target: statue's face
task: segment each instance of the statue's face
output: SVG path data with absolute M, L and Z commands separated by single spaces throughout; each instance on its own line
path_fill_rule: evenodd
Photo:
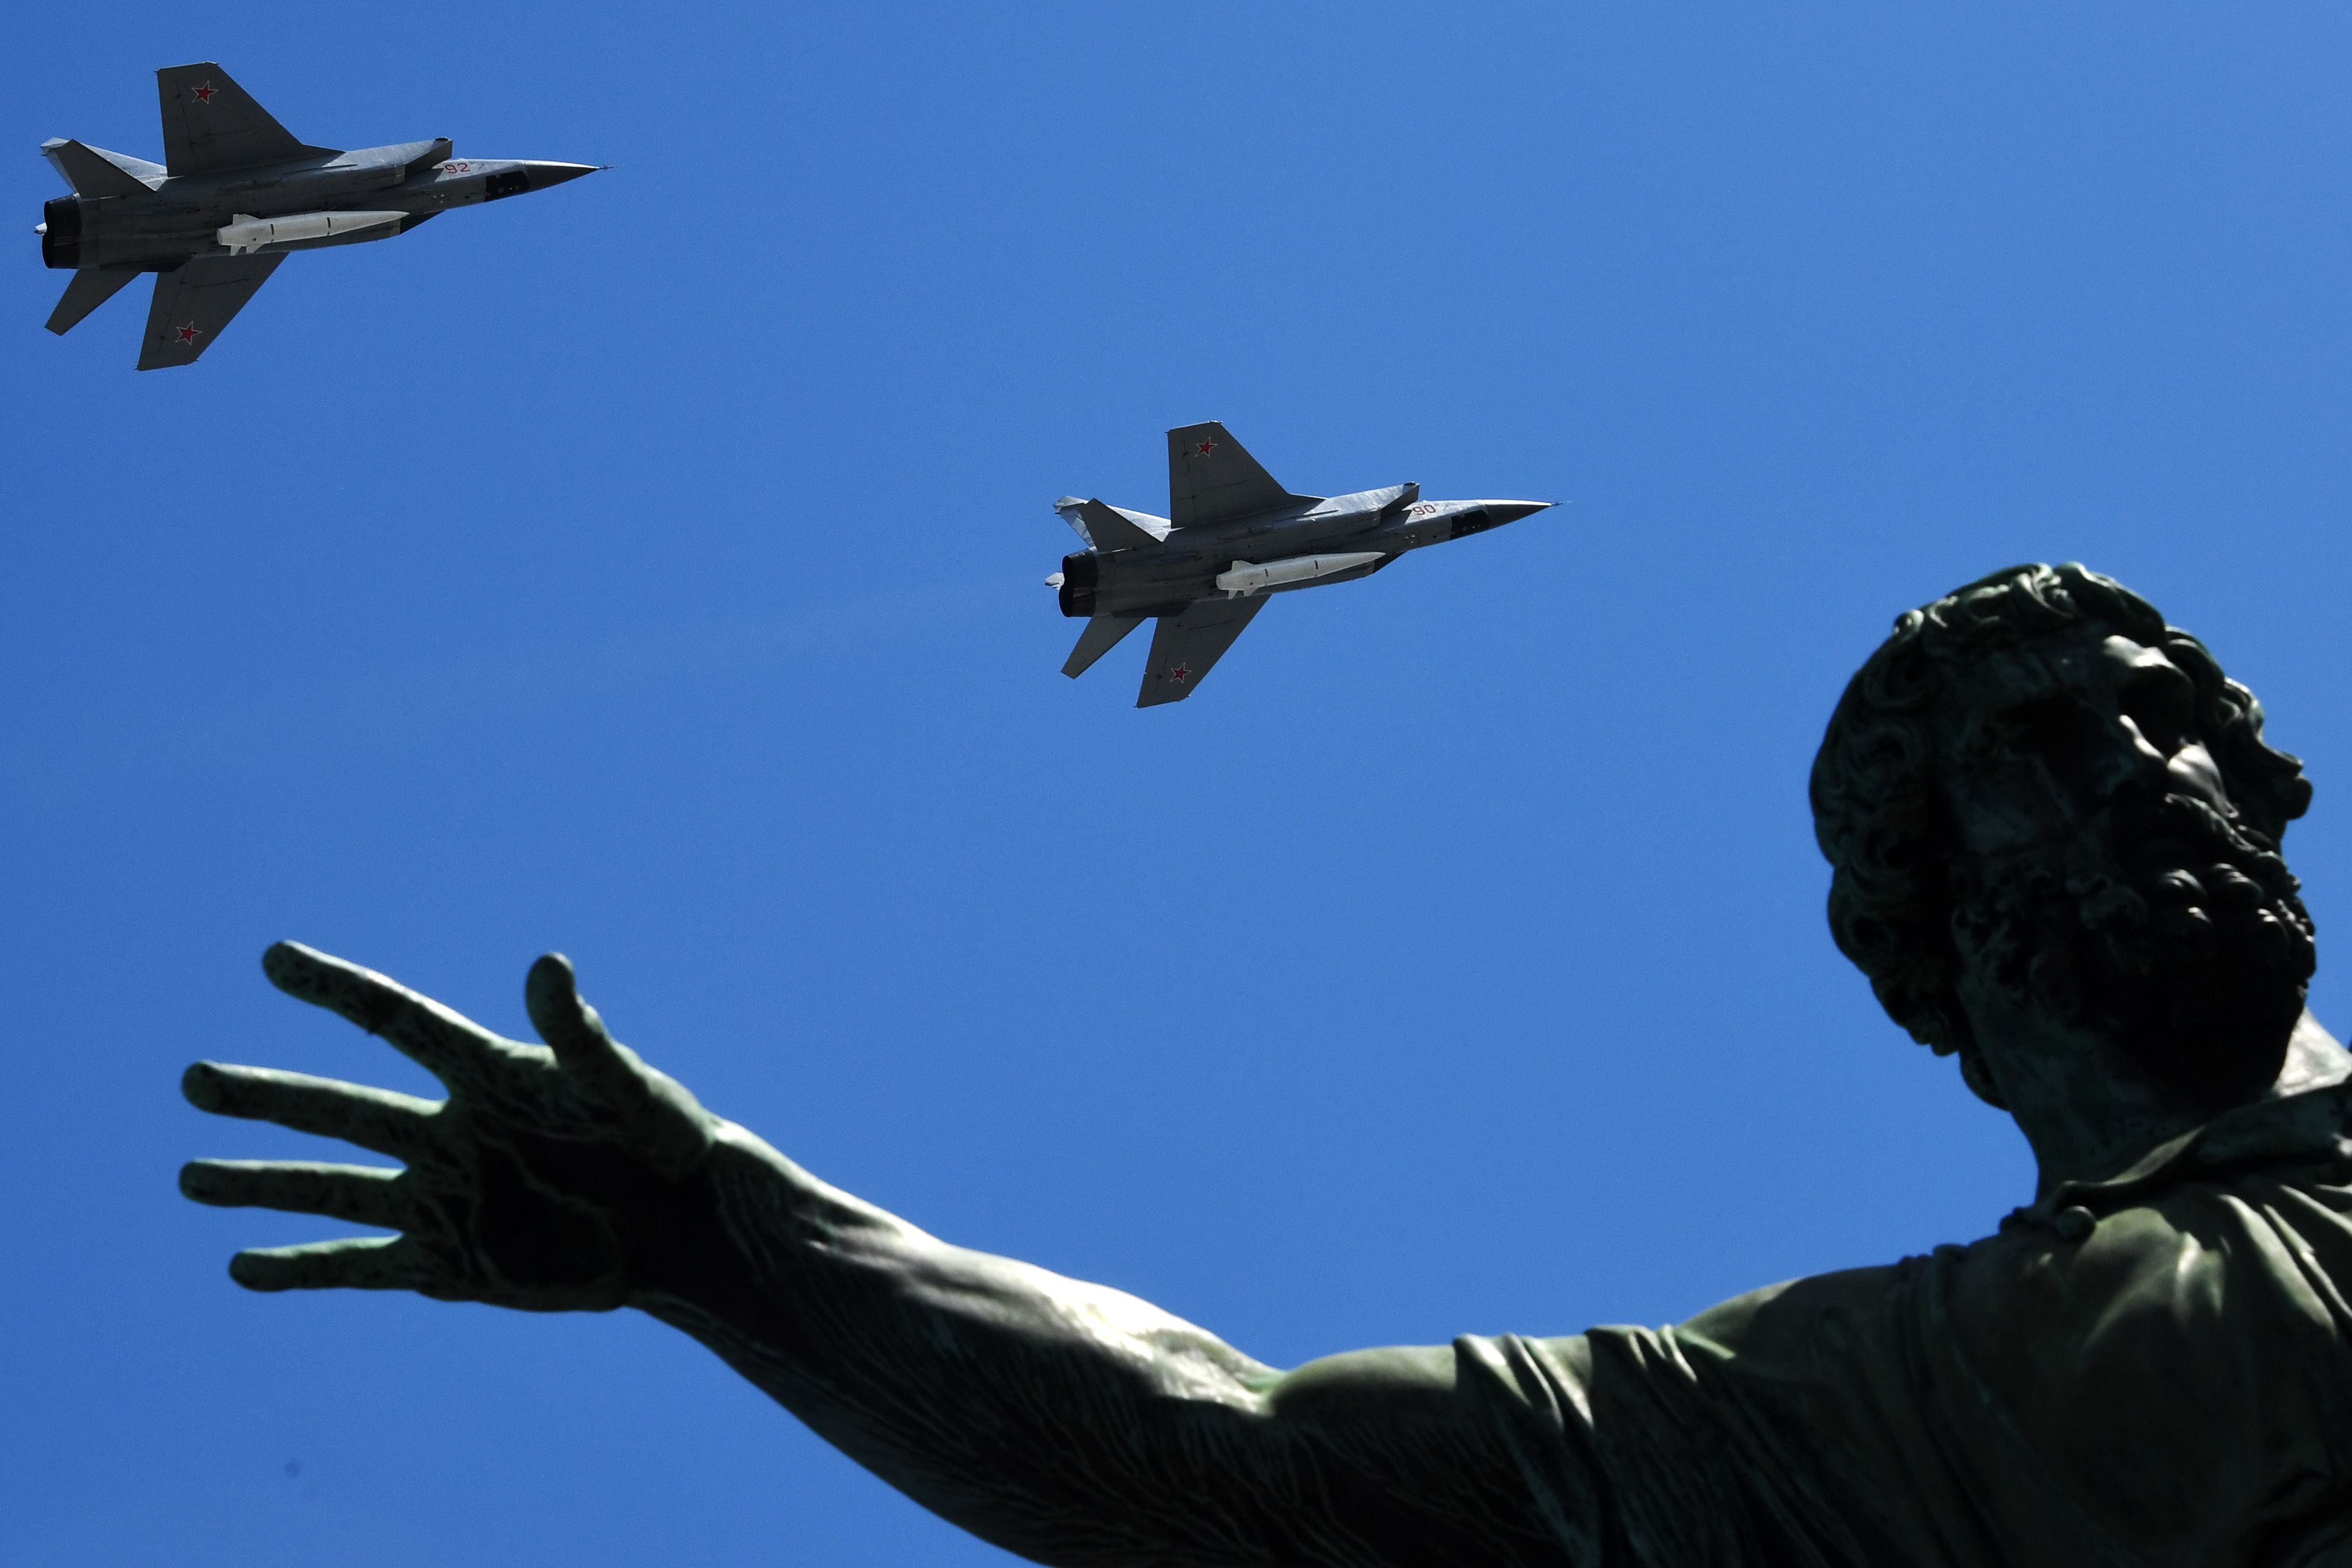
M 1935 720 L 1940 773 L 1965 852 L 1951 869 L 1964 998 L 2023 1009 L 2053 1024 L 2095 1030 L 2116 1047 L 2118 1060 L 2198 1103 L 2233 1103 L 2266 1087 L 2278 1071 L 2314 966 L 2310 927 L 2284 862 L 2240 832 L 2223 778 L 2195 727 L 2195 684 L 2160 651 L 2093 628 L 2052 635 L 1952 671 Z
M 2027 848 L 2071 843 L 2119 800 L 2177 794 L 2230 813 L 2226 787 L 2194 724 L 2194 683 L 2162 653 L 2119 636 L 2086 632 L 2057 636 L 1991 654 L 1973 667 L 1948 672 L 1949 694 L 1937 718 L 1947 787 L 1964 843 L 1976 855 L 1995 856 Z

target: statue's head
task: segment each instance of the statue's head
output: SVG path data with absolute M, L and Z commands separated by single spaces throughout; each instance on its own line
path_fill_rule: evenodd
M 1853 678 L 1837 707 L 1811 777 L 1817 840 L 1835 870 L 1829 903 L 1832 933 L 1895 1021 L 1940 1053 L 1958 1052 L 1969 1086 L 1997 1105 L 2003 1101 L 1981 1045 L 1990 1019 L 2016 1019 L 2095 1035 L 2150 1080 L 2193 1103 L 2227 1104 L 2263 1090 L 2282 1063 L 2315 966 L 2313 927 L 2277 847 L 2286 823 L 2305 811 L 2311 794 L 2297 760 L 2263 744 L 2261 705 L 2196 641 L 2116 582 L 2072 564 L 2010 568 L 1906 614 Z

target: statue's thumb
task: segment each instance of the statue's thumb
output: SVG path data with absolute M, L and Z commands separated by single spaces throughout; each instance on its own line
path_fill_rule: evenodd
M 534 962 L 527 977 L 525 1001 L 533 1027 L 553 1051 L 562 1067 L 602 1090 L 615 1077 L 614 1043 L 600 1017 L 579 994 L 574 971 L 565 956 L 550 952 Z
M 712 1142 L 707 1114 L 685 1088 L 650 1068 L 610 1034 L 597 1011 L 580 997 L 573 969 L 562 954 L 547 954 L 533 964 L 526 981 L 526 1005 L 535 1029 L 555 1054 L 559 1065 L 618 1119 L 633 1149 L 667 1177 L 682 1177 L 698 1165 Z

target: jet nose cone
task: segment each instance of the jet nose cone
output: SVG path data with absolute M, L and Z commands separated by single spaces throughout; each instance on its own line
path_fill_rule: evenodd
M 526 164 L 531 190 L 540 190 L 549 188 L 601 170 L 604 166 L 552 162 L 533 162 Z
M 1521 500 L 1484 500 L 1480 504 L 1496 526 L 1517 521 L 1553 507 L 1556 503 Z

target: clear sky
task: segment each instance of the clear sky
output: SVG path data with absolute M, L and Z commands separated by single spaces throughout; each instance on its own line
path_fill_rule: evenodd
M 11 1093 L 0 1159 L 0 1563 L 230 1565 L 1003 1563 L 836 1457 L 696 1344 L 631 1314 L 548 1319 L 400 1297 L 252 1297 L 226 1277 L 231 1250 L 333 1234 L 327 1223 L 186 1204 L 173 1177 L 190 1155 L 338 1157 L 323 1144 L 190 1111 L 176 1081 L 198 1056 L 426 1088 L 387 1048 L 269 989 L 257 957 L 289 936 L 380 967 L 513 1034 L 529 960 L 562 948 L 621 1037 L 809 1167 L 946 1237 L 1139 1292 L 1276 1364 L 1368 1344 L 1678 1319 L 1751 1286 L 1973 1239 L 2031 1193 L 2022 1141 L 1885 1019 L 1828 940 L 1803 781 L 1841 685 L 1900 610 L 2015 560 L 2079 559 L 2146 592 L 2256 689 L 2320 793 L 2286 843 L 2321 929 L 2320 1017 L 2349 1019 L 2334 938 L 2352 919 L 2352 734 L 2339 628 L 2352 584 L 2348 16 L 2340 7 L 1891 6 L 450 6 L 143 4 L 14 12 L 0 197 L 20 228 L 0 282 L 0 476 L 10 507 L 0 583 L 0 998 Z M 158 157 L 152 68 L 210 58 L 307 140 L 341 147 L 450 135 L 460 152 L 617 165 L 385 243 L 293 258 L 194 369 L 134 374 L 143 284 L 58 340 L 30 228 L 59 185 L 35 149 L 52 134 Z M 1056 672 L 1075 632 L 1040 580 L 1076 541 L 1049 508 L 1066 491 L 1164 512 L 1164 428 L 1220 418 L 1292 489 L 1558 498 L 1560 509 L 1272 606 L 1191 702 L 1136 712 L 1139 640 L 1073 685 Z

